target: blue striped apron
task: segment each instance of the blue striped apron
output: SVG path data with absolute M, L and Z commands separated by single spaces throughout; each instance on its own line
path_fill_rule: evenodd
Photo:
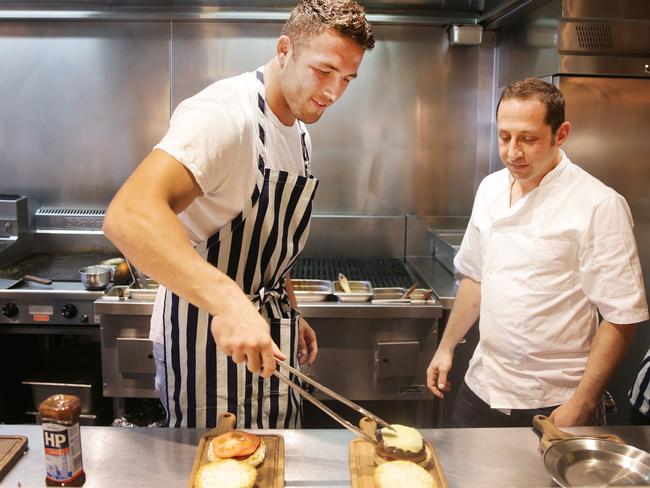
M 305 127 L 298 121 L 306 176 L 270 169 L 267 164 L 265 133 L 268 119 L 263 72 L 256 71 L 257 99 L 257 150 L 258 172 L 254 191 L 246 206 L 237 217 L 205 241 L 195 246 L 196 251 L 210 263 L 228 275 L 249 297 L 269 323 L 272 338 L 294 367 L 298 367 L 297 355 L 299 330 L 296 311 L 291 308 L 285 286 L 285 276 L 295 262 L 307 239 L 313 200 L 318 182 L 310 173 Z M 301 399 L 293 390 L 273 376 L 265 379 L 248 371 L 244 363 L 237 365 L 219 350 L 210 331 L 211 315 L 166 289 L 163 323 L 166 396 L 161 394 L 166 407 L 170 427 L 215 427 L 219 413 L 228 412 L 236 414 L 238 428 L 295 428 L 300 427 Z

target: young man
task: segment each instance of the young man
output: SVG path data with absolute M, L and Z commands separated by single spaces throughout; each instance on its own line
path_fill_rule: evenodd
M 506 168 L 485 178 L 478 189 L 470 221 L 455 264 L 463 276 L 448 324 L 427 372 L 429 389 L 439 398 L 451 387 L 446 377 L 452 365 L 454 348 L 480 316 L 480 340 L 458 393 L 452 420 L 455 426 L 531 426 L 534 414 L 548 414 L 557 426 L 570 426 L 602 421 L 603 410 L 598 408 L 604 388 L 632 339 L 636 324 L 648 319 L 648 311 L 629 209 L 623 197 L 573 164 L 560 148 L 569 137 L 571 126 L 564 118 L 565 99 L 556 87 L 537 79 L 524 79 L 505 88 L 497 108 L 499 154 Z M 603 318 L 599 325 L 599 311 Z
M 172 116 L 169 131 L 125 183 L 108 208 L 103 231 L 136 266 L 161 284 L 155 304 L 150 333 L 157 365 L 156 383 L 172 427 L 212 427 L 222 411 L 236 413 L 239 427 L 282 428 L 299 426 L 300 397 L 270 374 L 276 369 L 275 356 L 297 367 L 299 359 L 311 363 L 317 355 L 315 332 L 297 314 L 288 274 L 306 241 L 317 180 L 310 173 L 311 144 L 303 123 L 315 123 L 355 77 L 365 51 L 372 48 L 375 40 L 362 8 L 352 0 L 301 0 L 282 29 L 273 59 L 254 72 L 216 82 L 179 105 Z

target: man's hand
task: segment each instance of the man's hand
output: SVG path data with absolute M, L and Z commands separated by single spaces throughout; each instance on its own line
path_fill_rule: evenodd
M 448 373 L 452 366 L 453 356 L 453 352 L 448 350 L 439 348 L 432 359 L 427 370 L 427 385 L 428 387 L 436 397 L 442 399 L 444 395 L 443 391 L 450 391 L 452 386 L 450 381 L 447 379 Z
M 287 359 L 271 338 L 268 324 L 248 300 L 242 300 L 238 305 L 219 315 L 213 317 L 211 324 L 211 331 L 215 341 L 224 354 L 231 356 L 234 362 L 238 364 L 245 361 L 249 371 L 259 374 L 266 379 L 277 369 L 274 357 L 282 360 Z
M 595 407 L 590 407 L 584 404 L 579 403 L 572 399 L 561 405 L 551 412 L 549 419 L 558 427 L 584 426 L 590 419 L 594 411 Z
M 306 363 L 309 367 L 313 364 L 317 356 L 318 349 L 316 333 L 307 322 L 301 316 L 299 319 L 299 339 L 298 358 L 301 365 Z

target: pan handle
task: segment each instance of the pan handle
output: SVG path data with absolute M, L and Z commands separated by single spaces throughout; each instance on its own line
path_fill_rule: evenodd
M 23 281 L 33 282 L 44 285 L 51 285 L 53 280 L 49 279 L 27 274 L 22 277 Z
M 575 437 L 571 434 L 563 431 L 557 428 L 553 422 L 547 416 L 541 415 L 535 415 L 533 418 L 533 424 L 536 429 L 542 434 L 542 436 L 546 435 L 549 440 L 556 440 L 569 439 Z
M 217 426 L 210 431 L 205 435 L 209 436 L 217 436 L 235 429 L 236 425 L 236 416 L 230 412 L 226 412 L 219 415 L 217 423 Z

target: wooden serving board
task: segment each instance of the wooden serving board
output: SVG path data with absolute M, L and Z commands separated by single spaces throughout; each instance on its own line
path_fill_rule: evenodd
M 17 435 L 15 436 L 0 436 L 0 481 L 5 476 L 27 448 L 28 441 L 27 437 Z
M 374 477 L 375 464 L 374 459 L 375 446 L 370 442 L 361 438 L 354 438 L 349 445 L 349 460 L 351 484 L 352 488 L 375 488 Z M 425 440 L 425 443 L 431 453 L 431 460 L 428 465 L 423 467 L 431 474 L 434 481 L 434 488 L 449 488 L 441 466 L 440 461 L 435 450 L 431 444 Z M 376 425 L 374 421 L 364 417 L 360 422 L 360 428 L 370 435 L 375 436 Z
M 264 440 L 266 447 L 266 455 L 264 461 L 256 468 L 257 474 L 256 488 L 284 488 L 284 438 L 280 435 L 272 435 L 267 434 L 258 436 Z M 199 468 L 205 464 L 208 464 L 208 457 L 207 457 L 209 442 L 215 437 L 233 429 L 236 424 L 236 418 L 234 414 L 227 413 L 220 416 L 217 427 L 201 437 L 197 450 L 192 470 L 188 482 L 188 488 L 193 488 L 196 474 Z

